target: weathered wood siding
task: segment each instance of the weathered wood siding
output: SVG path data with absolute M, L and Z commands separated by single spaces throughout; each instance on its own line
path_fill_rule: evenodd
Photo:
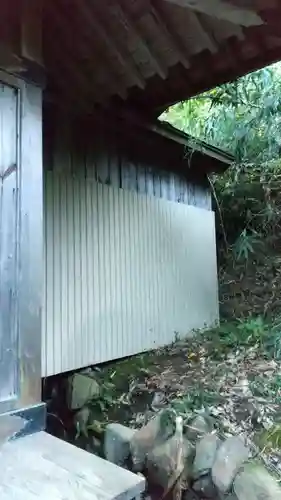
M 155 135 L 140 135 L 138 131 L 132 135 L 120 133 L 118 129 L 114 128 L 110 130 L 99 125 L 91 129 L 91 125 L 77 123 L 70 127 L 68 118 L 63 120 L 52 116 L 45 134 L 45 168 L 49 171 L 63 175 L 67 173 L 75 178 L 83 178 L 96 181 L 114 187 L 131 190 L 143 194 L 147 194 L 151 196 L 211 210 L 211 194 L 207 180 L 200 172 L 191 171 L 186 151 L 179 145 Z
M 217 284 L 214 214 L 210 209 L 210 196 L 207 190 L 183 180 L 178 174 L 160 170 L 152 164 L 147 165 L 132 161 L 132 157 L 121 156 L 109 139 L 108 144 L 93 141 L 92 148 L 87 141 L 87 149 L 77 148 L 77 142 L 68 140 L 64 137 L 52 158 L 47 158 L 49 168 L 45 173 L 45 235 L 46 249 L 43 354 L 43 376 L 50 375 L 137 353 L 172 341 L 176 334 L 187 335 L 192 329 L 216 322 L 218 315 Z M 145 153 L 149 159 L 149 148 Z

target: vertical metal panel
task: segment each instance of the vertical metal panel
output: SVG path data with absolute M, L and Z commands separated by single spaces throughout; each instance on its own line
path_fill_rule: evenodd
M 75 336 L 77 335 L 75 325 L 75 291 L 76 283 L 74 269 L 75 264 L 74 241 L 74 215 L 75 211 L 74 198 L 74 192 L 75 184 L 70 177 L 67 177 L 62 180 L 66 183 L 66 205 L 65 209 L 67 218 L 67 225 L 66 229 L 67 237 L 64 256 L 67 262 L 67 289 L 62 291 L 67 302 L 67 323 L 64 325 L 65 329 L 66 340 L 64 344 L 68 346 L 68 353 L 64 356 L 66 371 L 70 370 L 75 361 L 76 353 L 76 340 Z M 47 239 L 46 245 L 49 245 L 49 241 Z M 50 240 L 50 246 L 52 244 L 52 240 Z
M 45 216 L 47 232 L 46 251 L 47 260 L 46 304 L 47 329 L 45 333 L 50 349 L 47 353 L 43 375 L 49 375 L 137 353 L 173 341 L 176 332 L 184 336 L 193 330 L 214 323 L 218 316 L 216 260 L 214 214 L 209 211 L 112 187 L 82 178 L 74 179 L 70 176 L 61 176 L 48 172 L 46 179 L 46 197 Z M 59 306 L 54 307 L 49 299 L 52 295 Z M 48 228 L 55 218 L 54 228 L 60 227 L 60 231 Z M 68 301 L 68 315 L 64 309 L 64 300 Z M 67 197 L 62 190 L 62 184 L 66 185 Z M 61 274 L 54 281 L 52 272 Z M 65 332 L 72 332 L 66 339 Z M 60 192 L 60 204 L 56 199 Z M 62 229 L 63 222 L 67 230 Z
M 54 239 L 53 234 L 54 224 L 53 226 L 54 214 L 53 191 L 53 175 L 46 171 L 44 180 L 45 188 L 44 206 L 49 208 L 44 211 L 45 245 L 45 286 L 44 297 L 45 301 L 44 306 L 44 314 L 45 320 L 42 327 L 42 345 L 44 346 L 42 352 L 42 370 L 44 374 L 47 369 L 48 358 L 51 356 L 53 359 L 54 347 L 54 335 L 46 335 L 46 330 L 53 332 L 54 324 L 54 312 L 53 308 L 54 304 L 54 255 L 53 257 L 54 247 L 53 243 Z
M 62 276 L 61 269 L 61 261 L 62 263 L 61 254 L 62 250 L 61 231 L 61 221 L 60 192 L 61 182 L 55 182 L 53 186 L 53 201 L 54 205 L 53 210 L 53 231 L 54 241 L 56 242 L 57 250 L 53 254 L 53 283 L 54 287 L 53 302 L 54 317 L 57 321 L 54 321 L 54 346 L 55 366 L 60 366 L 62 354 L 62 336 L 63 332 L 61 329 L 61 304 L 62 298 L 61 281 Z
M 54 172 L 46 174 L 45 239 L 46 264 L 45 279 L 44 327 L 43 374 L 49 375 L 132 354 L 173 340 L 175 332 L 186 333 L 195 325 L 201 325 L 205 316 L 207 324 L 217 318 L 216 268 L 213 213 L 197 209 L 197 215 L 189 217 L 188 204 L 210 209 L 208 190 L 194 185 L 175 173 L 163 171 L 151 164 L 149 148 L 139 159 L 135 151 L 125 155 L 112 144 L 107 146 L 104 136 L 99 143 L 97 137 L 89 142 L 76 138 L 79 131 L 64 132 L 62 144 L 58 129 L 57 151 L 54 157 Z M 201 304 L 200 291 L 195 283 L 204 282 L 205 276 L 208 283 L 212 281 L 210 305 Z M 205 253 L 200 264 L 191 252 L 190 246 L 197 248 L 202 244 Z M 198 223 L 201 231 L 193 242 L 192 225 Z M 199 324 L 191 311 L 192 307 L 199 308 Z M 206 269 L 211 266 L 211 274 Z
M 60 283 L 61 285 L 59 301 L 61 305 L 61 312 L 60 310 L 61 318 L 60 324 L 61 340 L 61 354 L 62 358 L 61 363 L 67 366 L 69 354 L 65 352 L 64 346 L 69 344 L 68 329 L 63 327 L 68 324 L 68 317 L 70 313 L 68 309 L 68 289 L 69 269 L 68 265 L 69 249 L 67 248 L 68 242 L 67 223 L 68 219 L 67 192 L 67 186 L 66 182 L 60 182 L 60 202 L 59 206 L 60 216 L 60 243 L 61 247 L 60 256 L 60 266 L 61 279 Z

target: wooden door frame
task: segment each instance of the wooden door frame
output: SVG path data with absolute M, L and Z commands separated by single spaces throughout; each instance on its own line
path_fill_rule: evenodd
M 0 427 L 2 417 L 17 413 L 25 418 L 28 424 L 25 428 L 25 432 L 31 428 L 45 428 L 45 408 L 41 401 L 41 321 L 43 270 L 43 198 L 42 175 L 42 89 L 0 70 L 0 82 L 18 89 L 18 120 L 17 143 L 18 193 L 18 206 L 17 271 L 17 316 L 16 320 L 17 328 L 17 356 L 18 360 L 17 373 L 17 396 L 10 401 L 0 402 Z

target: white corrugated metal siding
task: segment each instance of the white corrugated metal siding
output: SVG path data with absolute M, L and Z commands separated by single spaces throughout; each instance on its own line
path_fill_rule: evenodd
M 45 236 L 46 246 L 45 293 L 42 362 L 43 377 L 50 375 L 133 354 L 173 341 L 175 334 L 186 335 L 193 329 L 214 323 L 218 317 L 217 279 L 214 214 L 210 211 L 100 184 L 85 178 L 75 179 L 70 174 L 62 176 L 48 171 L 45 180 Z

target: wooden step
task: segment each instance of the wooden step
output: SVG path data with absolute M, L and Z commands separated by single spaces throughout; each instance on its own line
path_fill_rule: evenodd
M 0 500 L 7 500 L 130 500 L 141 494 L 145 487 L 144 479 L 107 461 L 43 432 L 39 432 L 6 443 L 0 447 Z

